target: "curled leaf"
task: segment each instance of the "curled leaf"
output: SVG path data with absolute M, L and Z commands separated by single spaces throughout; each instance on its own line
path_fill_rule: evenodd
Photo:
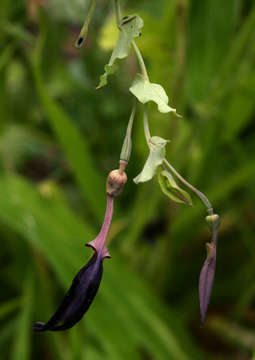
M 129 90 L 135 96 L 136 96 L 139 101 L 144 104 L 150 101 L 154 102 L 158 105 L 158 109 L 161 113 L 165 113 L 172 112 L 176 113 L 176 109 L 172 108 L 168 105 L 169 99 L 164 89 L 161 85 L 152 83 L 148 80 L 144 79 L 139 73 L 135 78 L 133 83 Z
M 139 16 L 135 15 L 131 15 L 124 18 L 120 26 L 120 30 L 118 39 L 115 47 L 112 54 L 109 63 L 105 67 L 105 72 L 100 78 L 100 82 L 97 88 L 98 89 L 106 85 L 107 83 L 107 76 L 113 74 L 116 70 L 116 59 L 122 59 L 128 56 L 129 51 L 132 40 L 137 37 L 141 34 L 141 30 L 143 26 L 143 20 Z
M 216 265 L 216 245 L 213 243 L 208 243 L 206 244 L 207 248 L 207 257 L 205 261 L 200 274 L 199 283 L 199 293 L 200 307 L 201 321 L 202 325 L 204 323 L 210 298 L 212 288 L 214 280 L 215 271 Z
M 192 201 L 190 196 L 186 191 L 179 187 L 172 176 L 168 171 L 164 170 L 159 173 L 158 178 L 159 183 L 161 187 L 163 193 L 164 193 L 172 200 L 178 203 L 188 204 L 188 205 L 192 206 Z
M 149 140 L 148 144 L 150 149 L 150 152 L 146 162 L 142 171 L 133 181 L 137 184 L 143 182 L 150 181 L 155 174 L 158 166 L 162 164 L 165 157 L 165 147 L 168 141 L 162 138 L 157 136 L 152 136 Z

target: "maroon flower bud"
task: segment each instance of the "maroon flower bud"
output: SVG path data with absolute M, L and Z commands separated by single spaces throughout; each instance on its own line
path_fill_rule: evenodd
M 199 291 L 200 307 L 201 321 L 202 325 L 204 323 L 210 298 L 211 293 L 214 280 L 215 271 L 216 265 L 216 245 L 213 243 L 206 243 L 207 247 L 208 253 L 200 274 L 199 285 Z
M 205 261 L 200 274 L 199 285 L 199 293 L 200 307 L 201 321 L 202 325 L 204 323 L 210 298 L 211 293 L 213 285 L 216 265 L 216 250 L 217 244 L 218 228 L 220 224 L 220 219 L 219 215 L 211 213 L 210 215 L 205 218 L 207 222 L 211 228 L 212 232 L 212 237 L 211 242 L 206 244 L 207 248 L 207 257 Z M 213 211 L 211 208 L 211 212 Z

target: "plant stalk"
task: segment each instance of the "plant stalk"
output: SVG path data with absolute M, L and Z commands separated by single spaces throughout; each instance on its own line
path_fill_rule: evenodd
M 147 109 L 147 105 L 145 104 L 144 103 L 143 119 L 144 127 L 144 131 L 147 143 L 149 146 L 149 141 L 151 137 L 150 131 L 149 128 L 148 118 Z
M 149 77 L 147 71 L 142 55 L 139 49 L 134 40 L 133 39 L 132 44 L 133 48 L 136 54 L 137 59 L 141 69 L 142 73 L 143 76 L 145 80 L 149 81 Z
M 117 26 L 120 30 L 120 27 L 122 16 L 121 12 L 120 1 L 118 0 L 114 0 L 114 5 L 115 9 L 116 19 Z
M 135 115 L 136 111 L 136 101 L 135 101 L 133 106 L 130 118 L 128 124 L 124 141 L 122 147 L 122 148 L 120 156 L 120 160 L 125 160 L 123 161 L 129 162 L 130 156 L 131 156 L 132 146 L 132 136 L 131 138 L 132 133 L 132 129 Z

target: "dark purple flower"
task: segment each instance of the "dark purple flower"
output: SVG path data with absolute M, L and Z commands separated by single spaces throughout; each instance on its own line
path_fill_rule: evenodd
M 202 325 L 204 323 L 210 298 L 212 288 L 214 280 L 215 271 L 216 265 L 216 245 L 213 243 L 207 243 L 208 254 L 203 266 L 200 274 L 199 285 L 199 291 L 200 307 L 201 321 Z
M 114 197 L 107 195 L 107 205 L 104 222 L 97 238 L 85 245 L 93 248 L 94 254 L 87 264 L 78 272 L 73 281 L 61 304 L 56 312 L 47 323 L 37 322 L 33 328 L 36 331 L 44 331 L 49 330 L 54 331 L 65 330 L 70 328 L 80 321 L 83 316 L 89 308 L 98 290 L 101 281 L 103 270 L 103 262 L 104 258 L 111 258 L 105 245 L 105 243 L 112 219 L 113 209 Z

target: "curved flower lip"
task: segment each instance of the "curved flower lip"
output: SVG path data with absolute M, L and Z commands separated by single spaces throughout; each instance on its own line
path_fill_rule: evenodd
M 104 258 L 111 258 L 105 244 L 105 243 L 112 219 L 113 213 L 113 207 L 114 197 L 107 195 L 107 205 L 104 222 L 98 236 L 86 245 L 94 249 L 94 254 L 89 261 L 78 273 L 73 280 L 72 284 L 55 314 L 54 314 L 47 323 L 38 322 L 33 325 L 33 330 L 41 332 L 48 330 L 53 331 L 67 330 L 74 326 L 83 316 L 89 308 L 92 302 L 95 297 L 101 282 L 103 271 L 103 262 Z

